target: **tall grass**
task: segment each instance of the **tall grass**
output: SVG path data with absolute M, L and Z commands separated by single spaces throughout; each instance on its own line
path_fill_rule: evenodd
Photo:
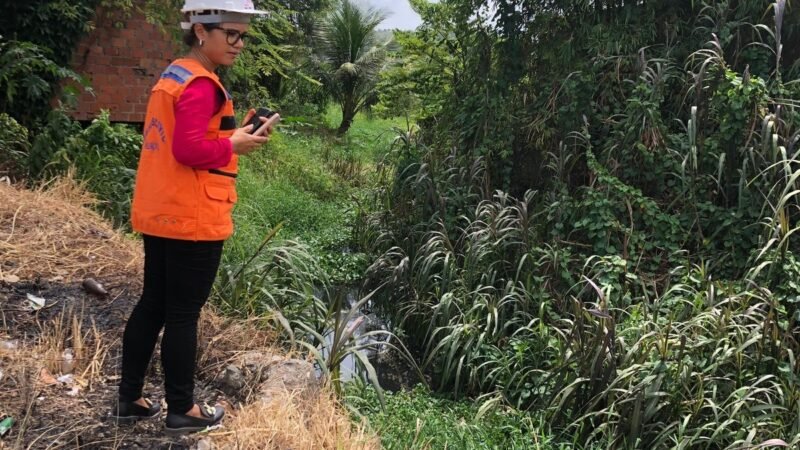
M 789 95 L 781 76 L 780 33 L 784 1 L 771 7 L 774 24 L 753 26 L 762 33 L 761 47 L 774 52 L 772 76 L 764 79 L 734 70 L 719 39 L 712 35 L 706 47 L 688 56 L 683 75 L 676 59 L 648 59 L 643 48 L 635 72 L 618 74 L 632 89 L 624 92 L 625 112 L 608 117 L 612 141 L 593 138 L 591 123 L 571 134 L 545 159 L 545 173 L 551 180 L 541 192 L 530 191 L 516 197 L 487 189 L 488 160 L 463 154 L 443 156 L 423 141 L 426 136 L 402 136 L 388 159 L 386 183 L 376 194 L 385 211 L 363 220 L 362 233 L 381 243 L 374 247 L 382 256 L 369 268 L 374 282 L 388 282 L 392 289 L 379 303 L 422 354 L 423 367 L 434 373 L 437 388 L 458 395 L 492 394 L 519 408 L 542 411 L 552 427 L 578 446 L 609 448 L 751 448 L 800 445 L 800 392 L 798 388 L 798 275 L 796 232 L 800 123 L 798 99 Z M 665 85 L 683 85 L 684 105 L 663 95 Z M 715 11 L 703 9 L 709 20 L 720 19 Z
M 392 334 L 385 331 L 356 332 L 363 318 L 357 318 L 365 304 L 371 300 L 372 294 L 365 295 L 349 306 L 343 299 L 344 292 L 361 278 L 367 265 L 359 243 L 353 241 L 352 231 L 357 215 L 363 215 L 362 202 L 364 188 L 374 183 L 372 175 L 376 152 L 392 137 L 385 132 L 392 121 L 374 121 L 359 115 L 348 136 L 335 138 L 332 132 L 301 117 L 288 118 L 268 146 L 242 160 L 238 182 L 239 202 L 234 212 L 235 234 L 226 244 L 224 259 L 214 290 L 214 299 L 223 312 L 229 315 L 264 318 L 282 333 L 287 346 L 305 351 L 315 358 L 319 369 L 339 394 L 342 390 L 342 363 L 349 358 L 378 392 L 382 392 L 374 368 L 365 353 L 370 350 L 393 349 L 416 366 L 409 353 Z

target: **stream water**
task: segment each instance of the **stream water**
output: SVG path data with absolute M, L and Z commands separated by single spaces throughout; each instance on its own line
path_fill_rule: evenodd
M 409 364 L 386 344 L 395 338 L 387 335 L 369 336 L 364 335 L 377 330 L 390 331 L 390 325 L 373 311 L 372 302 L 367 302 L 348 320 L 346 328 L 354 327 L 353 336 L 354 343 L 348 345 L 370 345 L 359 351 L 368 359 L 375 369 L 379 382 L 384 389 L 394 391 L 412 387 L 419 382 L 419 378 Z M 328 304 L 336 300 L 338 295 L 342 300 L 340 315 L 343 320 L 363 297 L 359 289 L 349 286 L 338 286 L 326 291 L 320 289 L 315 294 L 317 298 Z M 357 358 L 354 354 L 347 354 L 340 366 L 340 378 L 346 382 L 358 378 L 366 380 L 366 373 L 363 373 Z M 327 360 L 334 338 L 334 331 L 331 327 L 324 335 L 325 342 L 321 349 L 323 355 Z

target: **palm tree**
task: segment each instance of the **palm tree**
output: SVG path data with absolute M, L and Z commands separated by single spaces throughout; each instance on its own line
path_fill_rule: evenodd
M 378 9 L 357 7 L 351 0 L 342 0 L 321 25 L 316 38 L 316 55 L 321 67 L 320 76 L 331 96 L 342 108 L 342 121 L 338 130 L 339 134 L 345 134 L 350 127 L 356 114 L 361 110 L 374 92 L 378 77 L 387 60 L 387 46 L 389 42 L 380 42 L 376 29 L 386 17 L 384 13 Z

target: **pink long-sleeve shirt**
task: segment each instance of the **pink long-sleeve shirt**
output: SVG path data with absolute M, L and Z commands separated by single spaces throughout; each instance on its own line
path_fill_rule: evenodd
M 181 164 L 197 169 L 215 169 L 223 167 L 230 162 L 232 155 L 232 142 L 227 138 L 212 140 L 204 138 L 211 118 L 218 112 L 223 105 L 224 99 L 213 81 L 203 76 L 192 81 L 177 101 L 175 107 L 175 126 L 172 151 L 175 158 Z

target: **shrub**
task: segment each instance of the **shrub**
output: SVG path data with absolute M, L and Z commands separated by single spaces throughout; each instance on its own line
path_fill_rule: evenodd
M 71 167 L 75 168 L 78 179 L 85 181 L 89 190 L 95 194 L 100 201 L 98 209 L 118 226 L 124 226 L 128 221 L 130 210 L 130 203 L 135 177 L 135 171 L 142 142 L 141 134 L 126 125 L 111 125 L 107 111 L 103 111 L 87 128 L 81 129 L 80 125 L 60 111 L 56 110 L 51 113 L 49 122 L 36 138 L 29 159 L 30 172 L 39 179 L 48 178 L 63 174 Z
M 5 175 L 15 179 L 24 176 L 25 172 L 26 161 L 30 147 L 29 134 L 27 129 L 11 117 L 4 113 L 0 113 L 0 176 Z
M 0 111 L 10 113 L 23 123 L 29 126 L 36 122 L 49 107 L 50 102 L 55 92 L 55 84 L 62 79 L 68 78 L 80 85 L 86 85 L 83 79 L 77 74 L 71 70 L 61 66 L 50 59 L 51 50 L 29 42 L 4 41 L 0 35 L 0 92 L 4 93 L 0 100 Z M 74 94 L 74 89 L 69 88 L 63 92 L 67 94 Z

